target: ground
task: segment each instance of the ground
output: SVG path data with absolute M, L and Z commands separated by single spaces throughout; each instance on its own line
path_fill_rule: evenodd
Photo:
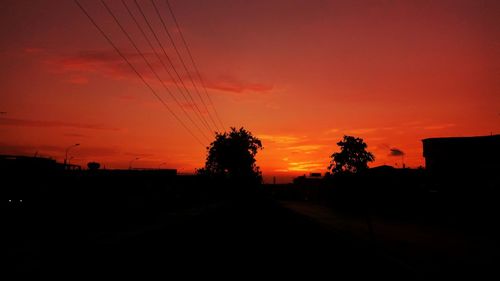
M 145 224 L 137 223 L 136 219 L 119 219 L 120 211 L 115 214 L 116 221 L 123 221 L 123 224 L 113 224 L 109 215 L 102 214 L 100 221 L 80 223 L 62 210 L 49 212 L 35 213 L 28 209 L 16 209 L 17 220 L 11 221 L 8 242 L 9 268 L 18 275 L 32 274 L 49 276 L 73 274 L 92 276 L 103 274 L 115 276 L 148 275 L 172 276 L 176 274 L 227 277 L 302 276 L 347 275 L 352 277 L 371 276 L 400 277 L 408 280 L 416 277 L 413 272 L 390 260 L 379 256 L 369 247 L 349 241 L 323 227 L 318 223 L 283 207 L 271 200 L 255 196 L 251 199 L 235 198 L 201 206 L 195 206 L 181 210 L 150 213 L 137 210 L 145 216 L 150 216 Z
M 499 249 L 497 239 L 476 228 L 476 233 L 464 232 L 438 224 L 425 224 L 409 220 L 396 220 L 372 214 L 342 212 L 329 206 L 302 200 L 288 201 L 277 201 L 267 194 L 250 192 L 175 192 L 162 199 L 145 194 L 144 198 L 132 196 L 126 205 L 122 198 L 113 204 L 112 193 L 102 200 L 81 199 L 77 205 L 69 199 L 60 204 L 38 204 L 31 207 L 29 200 L 14 208 L 4 208 L 3 214 L 7 232 L 5 242 L 8 256 L 7 267 L 10 273 L 19 275 L 54 276 L 82 276 L 91 277 L 105 275 L 114 277 L 147 276 L 198 276 L 223 278 L 256 277 L 305 277 L 309 279 L 344 276 L 354 279 L 369 277 L 386 279 L 423 280 L 496 274 Z

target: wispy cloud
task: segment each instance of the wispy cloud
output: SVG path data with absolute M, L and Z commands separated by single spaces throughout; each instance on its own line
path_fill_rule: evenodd
M 210 89 L 223 91 L 225 92 L 238 93 L 251 92 L 264 93 L 272 91 L 274 87 L 274 85 L 262 83 L 245 81 L 241 79 L 233 77 L 225 76 L 217 79 L 210 80 L 206 82 L 206 87 Z
M 73 75 L 67 80 L 69 83 L 82 85 L 83 84 L 87 84 L 89 80 L 88 79 L 87 77 L 80 75 Z
M 329 129 L 325 131 L 324 130 L 324 134 L 335 134 L 340 132 L 341 130 L 338 128 L 332 128 L 330 129 Z
M 444 124 L 432 125 L 423 127 L 424 130 L 440 130 L 448 128 L 453 127 L 456 125 L 452 123 L 447 123 L 449 124 Z
M 313 144 L 304 144 L 306 145 L 301 145 L 289 146 L 285 148 L 288 150 L 289 150 L 294 153 L 303 153 L 307 154 L 312 153 L 321 149 L 325 147 L 325 145 Z
M 273 135 L 265 134 L 261 134 L 257 136 L 263 140 L 273 142 L 279 144 L 295 144 L 303 140 L 301 137 L 294 136 L 290 135 Z
M 373 127 L 369 128 L 359 128 L 355 129 L 345 128 L 334 128 L 324 131 L 324 134 L 329 135 L 343 134 L 360 135 L 365 134 L 369 134 L 381 131 L 386 131 L 394 129 L 393 127 Z
M 368 134 L 383 131 L 389 131 L 395 129 L 392 127 L 376 127 L 372 128 L 365 128 L 357 129 L 347 130 L 345 131 L 351 134 Z
M 0 143 L 0 153 L 3 154 L 26 155 L 34 155 L 36 152 L 38 155 L 51 156 L 60 156 L 64 154 L 66 147 L 62 146 L 50 145 L 28 145 L 18 144 Z M 97 158 L 102 157 L 119 155 L 120 152 L 118 148 L 114 147 L 88 146 L 80 146 L 72 152 L 74 155 L 80 158 L 84 157 L 93 157 Z
M 288 171 L 308 171 L 320 169 L 323 169 L 325 165 L 324 164 L 310 161 L 303 161 L 299 162 L 292 162 L 288 163 Z
M 134 157 L 147 158 L 151 157 L 155 157 L 156 155 L 152 153 L 133 153 L 128 152 L 124 153 L 124 155 Z
M 93 74 L 116 80 L 121 80 L 127 78 L 136 77 L 136 75 L 127 63 L 113 50 L 85 50 L 73 54 L 62 56 L 50 56 L 44 61 L 51 66 L 51 70 L 57 73 L 67 74 L 69 77 L 66 81 L 76 84 L 83 84 L 89 75 Z M 149 80 L 155 81 L 153 74 L 143 60 L 142 56 L 134 52 L 123 52 L 125 56 L 144 77 Z M 153 52 L 143 53 L 153 67 L 163 78 L 166 83 L 172 82 L 167 75 L 162 74 L 163 69 L 160 62 L 156 58 Z
M 57 146 L 51 145 L 42 145 L 38 146 L 26 145 L 15 144 L 5 143 L 0 143 L 0 154 L 25 155 L 33 155 L 38 152 L 42 152 L 50 154 L 57 153 L 61 153 L 64 149 Z
M 81 138 L 85 138 L 89 136 L 87 136 L 82 134 L 74 133 L 68 133 L 64 134 L 64 136 L 69 137 Z
M 126 62 L 113 50 L 85 50 L 74 54 L 62 57 L 49 59 L 48 62 L 54 66 L 56 70 L 71 75 L 67 81 L 76 84 L 83 84 L 89 79 L 84 76 L 92 73 L 119 80 L 130 77 L 135 77 L 136 74 L 132 71 Z M 263 83 L 246 81 L 245 79 L 227 75 L 224 75 L 214 79 L 205 79 L 205 86 L 209 89 L 238 94 L 245 93 L 265 93 L 273 90 L 275 85 Z M 157 82 L 156 78 L 145 63 L 141 55 L 134 52 L 123 52 L 127 58 L 145 78 Z M 165 83 L 172 84 L 175 82 L 165 74 L 162 65 L 153 52 L 143 53 L 155 70 L 161 76 Z M 183 80 L 189 79 L 187 73 L 180 71 L 180 74 Z M 186 83 L 187 88 L 191 87 L 190 83 Z M 192 72 L 189 76 L 196 77 Z M 36 49 L 31 52 L 34 53 Z
M 3 118 L 3 116 L 0 120 L 0 126 L 28 127 L 39 127 L 43 128 L 58 127 L 66 127 L 82 129 L 103 130 L 107 130 L 116 131 L 120 130 L 117 128 L 109 127 L 98 124 L 76 123 L 56 121 L 29 120 L 29 119 L 4 118 Z
M 25 47 L 23 50 L 24 53 L 31 54 L 36 54 L 41 53 L 45 50 L 43 48 L 35 47 Z

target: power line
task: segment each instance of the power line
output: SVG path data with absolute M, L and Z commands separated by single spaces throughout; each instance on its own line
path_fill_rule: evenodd
M 194 88 L 197 93 L 200 100 L 204 106 L 212 122 L 215 126 L 217 129 L 217 126 L 214 121 L 209 110 L 200 93 L 197 86 L 188 69 L 177 47 L 173 38 L 167 28 L 162 16 L 157 7 L 154 1 L 155 0 L 151 0 L 151 2 L 162 24 L 163 28 L 168 36 L 176 53 L 188 76 Z
M 135 3 L 143 18 L 154 37 L 157 42 L 159 45 L 168 61 L 182 85 L 188 95 L 203 121 L 203 123 L 209 131 L 212 131 L 209 124 L 203 116 L 203 115 L 197 104 L 194 100 L 190 92 L 187 88 L 183 80 L 175 67 L 175 66 L 170 58 L 166 52 L 164 47 L 153 28 L 150 22 L 147 18 L 143 10 L 137 1 L 138 0 L 134 0 Z
M 151 91 L 151 92 L 160 102 L 189 133 L 195 140 L 204 147 L 206 146 L 200 140 L 184 123 L 172 110 L 163 100 L 156 92 L 152 87 L 126 57 L 106 34 L 99 26 L 92 17 L 79 2 L 78 0 L 74 0 L 77 5 L 101 34 L 114 49 L 125 62 L 130 66 L 133 71 L 140 79 Z
M 121 24 L 120 22 L 109 7 L 104 0 L 101 0 L 101 2 L 112 17 L 121 30 L 126 36 L 130 42 L 156 77 L 170 96 L 172 97 L 177 104 L 186 115 L 188 118 L 196 127 L 204 137 L 208 140 L 210 140 L 209 139 L 198 126 L 191 118 L 190 116 L 178 101 L 165 84 L 164 82 L 146 58 L 145 56 L 140 50 L 137 46 L 134 41 L 128 33 Z
M 189 102 L 177 83 L 177 82 L 166 66 L 158 53 L 153 46 L 151 42 L 147 36 L 137 20 L 124 0 L 121 0 L 122 3 L 138 28 L 141 33 L 145 39 L 155 55 L 171 78 L 174 82 L 177 88 L 187 102 L 189 103 Z M 159 77 L 155 71 L 157 78 L 161 80 L 163 86 L 168 92 L 177 104 L 183 111 L 192 123 L 201 131 L 201 130 L 197 124 L 193 121 L 188 113 L 182 106 L 175 97 L 170 91 Z M 133 42 L 131 43 L 135 45 Z M 195 114 L 196 116 L 196 112 L 195 110 Z M 128 34 L 127 37 L 129 37 Z M 203 132 L 202 133 L 204 136 Z
M 218 120 L 223 129 L 225 128 L 223 122 L 222 122 L 217 110 L 207 90 L 203 79 L 202 78 L 199 70 L 185 38 L 175 15 L 171 6 L 169 2 L 169 0 L 165 0 L 166 3 L 170 13 L 178 31 L 183 43 L 192 63 L 195 70 L 206 95 L 215 113 L 216 117 Z

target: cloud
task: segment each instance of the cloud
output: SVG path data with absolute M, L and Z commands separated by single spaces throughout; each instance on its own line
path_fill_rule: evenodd
M 299 145 L 286 147 L 286 149 L 290 150 L 294 153 L 304 153 L 308 154 L 319 150 L 324 147 L 325 147 L 325 145 L 309 144 L 305 145 Z
M 49 145 L 26 145 L 18 144 L 0 143 L 0 153 L 3 154 L 21 155 L 32 156 L 36 154 L 40 156 L 52 156 L 50 157 L 58 156 L 60 157 L 64 155 L 65 149 L 68 148 L 63 146 Z M 110 156 L 118 155 L 120 151 L 114 147 L 97 147 L 91 146 L 91 147 L 82 145 L 74 150 L 72 150 L 72 154 L 76 157 L 81 158 L 92 157 L 96 158 Z
M 98 73 L 107 76 L 119 79 L 133 75 L 132 72 L 120 56 L 114 52 L 108 51 L 83 51 L 79 53 L 52 61 L 59 67 L 59 69 L 63 72 L 92 73 Z M 127 54 L 131 61 L 135 60 L 136 56 L 131 54 Z
M 137 96 L 130 94 L 119 94 L 115 96 L 115 98 L 126 101 L 135 101 L 139 98 Z
M 71 76 L 68 80 L 70 83 L 81 84 L 88 82 L 84 74 L 97 74 L 119 80 L 136 76 L 128 64 L 113 50 L 85 50 L 68 56 L 47 60 L 57 71 L 70 74 Z M 231 76 L 226 75 L 215 79 L 205 81 L 205 86 L 209 89 L 239 94 L 248 92 L 257 93 L 265 93 L 274 89 L 274 85 L 256 82 L 251 82 Z M 133 52 L 123 52 L 124 55 L 145 78 L 154 81 L 154 83 L 158 82 L 156 78 L 144 61 L 140 54 Z M 161 63 L 153 52 L 148 52 L 143 54 L 165 83 L 170 84 L 175 83 L 172 79 L 164 73 L 164 69 Z M 187 81 L 189 76 L 196 77 L 195 73 L 186 73 L 180 70 L 179 65 L 174 65 L 178 69 L 183 80 Z M 185 82 L 187 87 L 191 87 L 190 83 Z M 167 62 L 163 62 L 168 66 Z
M 329 135 L 333 134 L 334 135 L 338 134 L 357 135 L 368 134 L 383 130 L 387 131 L 388 130 L 392 130 L 395 128 L 389 127 L 375 127 L 371 128 L 367 128 L 349 129 L 344 128 L 344 129 L 337 128 L 329 129 L 325 131 L 324 130 L 324 134 Z
M 424 130 L 439 130 L 448 128 L 453 127 L 456 125 L 452 123 L 447 123 L 449 124 L 443 124 L 427 126 L 423 127 Z
M 347 130 L 346 131 L 351 134 L 364 134 L 373 133 L 379 131 L 386 130 L 384 131 L 395 129 L 391 127 L 377 127 L 375 128 L 363 128 L 359 129 Z
M 264 93 L 269 92 L 274 89 L 274 85 L 267 84 L 261 83 L 249 82 L 233 77 L 225 76 L 218 79 L 206 82 L 206 87 L 210 89 L 223 91 L 226 92 L 238 93 L 249 92 L 253 92 Z
M 132 153 L 126 152 L 128 153 L 124 153 L 124 155 L 132 157 L 136 157 L 145 158 L 155 157 L 156 155 L 152 153 Z
M 29 155 L 31 156 L 40 151 L 46 153 L 58 153 L 60 154 L 65 149 L 52 145 L 42 145 L 38 146 L 28 145 L 24 145 L 4 143 L 0 143 L 0 152 L 1 154 L 24 155 Z
M 86 50 L 67 56 L 48 59 L 47 61 L 53 68 L 56 72 L 67 73 L 71 76 L 68 82 L 82 83 L 85 74 L 96 74 L 115 79 L 120 80 L 125 78 L 136 77 L 134 72 L 121 56 L 117 54 L 114 50 Z M 150 79 L 155 78 L 140 54 L 132 52 L 123 52 L 124 55 L 145 78 Z M 160 62 L 156 58 L 155 54 L 150 52 L 143 54 L 161 77 L 163 69 Z M 166 82 L 170 83 L 170 80 L 162 77 Z
M 62 127 L 66 127 L 82 129 L 103 130 L 107 130 L 116 131 L 120 130 L 118 128 L 108 127 L 102 125 L 96 124 L 76 123 L 56 121 L 51 121 L 31 120 L 27 119 L 5 118 L 0 118 L 0 126 L 28 127 L 36 127 L 47 128 L 54 127 L 52 128 Z
M 90 146 L 81 145 L 83 146 L 79 146 L 77 151 L 75 150 L 72 154 L 76 155 L 81 158 L 84 157 L 93 157 L 95 158 L 102 157 L 119 155 L 120 151 L 118 148 L 114 147 L 100 147 Z
M 279 144 L 294 144 L 299 142 L 302 141 L 302 138 L 296 136 L 286 135 L 272 135 L 262 134 L 258 136 L 258 137 L 263 140 L 273 142 Z
M 287 169 L 274 169 L 275 172 L 289 172 L 289 170 Z
M 307 137 L 302 136 L 284 135 L 272 135 L 262 134 L 257 136 L 264 141 L 268 141 L 273 143 L 277 145 L 278 149 L 290 151 L 293 153 L 302 153 L 309 154 L 321 149 L 326 146 L 322 144 L 314 144 L 316 143 L 311 144 Z
M 76 85 L 87 84 L 88 82 L 88 78 L 84 76 L 78 75 L 72 75 L 67 81 L 72 84 L 78 84 Z
M 291 162 L 287 164 L 289 165 L 287 171 L 308 171 L 316 169 L 320 169 L 324 168 L 325 165 L 323 164 L 310 161 L 304 161 L 300 162 Z
M 64 135 L 64 136 L 69 137 L 84 138 L 89 137 L 87 136 L 82 134 L 74 133 L 67 133 L 65 134 Z
M 324 134 L 335 134 L 341 131 L 340 129 L 336 128 L 331 128 L 333 129 L 329 129 L 324 132 Z
M 45 51 L 43 48 L 33 47 L 27 47 L 23 49 L 24 53 L 31 54 L 37 54 L 42 52 Z
M 392 148 L 391 147 L 389 156 L 403 156 L 406 154 L 403 151 L 397 148 Z

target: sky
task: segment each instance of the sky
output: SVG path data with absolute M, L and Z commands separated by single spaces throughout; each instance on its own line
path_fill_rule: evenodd
M 0 154 L 42 155 L 63 161 L 67 147 L 80 143 L 69 150 L 70 162 L 84 166 L 91 161 L 97 161 L 107 168 L 128 168 L 131 164 L 138 168 L 174 168 L 183 173 L 190 173 L 204 165 L 206 147 L 213 139 L 214 128 L 244 127 L 262 140 L 264 148 L 256 157 L 267 182 L 275 176 L 279 182 L 285 182 L 298 175 L 326 171 L 332 153 L 338 151 L 337 143 L 345 134 L 363 138 L 376 159 L 370 166 L 384 165 L 416 167 L 424 165 L 421 140 L 430 137 L 490 135 L 500 133 L 500 1 L 427 1 L 369 1 L 269 0 L 263 1 L 223 0 L 169 0 L 180 27 L 175 25 L 164 0 L 154 0 L 183 60 L 179 59 L 150 0 L 137 0 L 172 62 L 173 68 L 169 65 L 133 0 L 124 0 L 154 46 L 152 50 L 120 0 L 109 0 L 105 2 L 160 78 L 155 76 L 99 0 L 82 0 L 78 1 L 162 100 L 162 104 L 99 32 L 74 1 L 60 0 L 2 0 L 0 7 Z M 206 88 L 205 93 L 180 36 L 185 38 Z

